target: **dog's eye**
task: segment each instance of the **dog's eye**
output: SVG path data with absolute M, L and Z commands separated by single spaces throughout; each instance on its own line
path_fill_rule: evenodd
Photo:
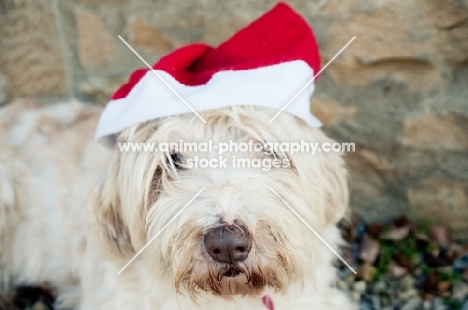
M 168 157 L 167 161 L 168 165 L 171 165 L 170 161 L 172 162 L 177 169 L 184 169 L 183 166 L 183 157 L 179 153 L 175 153 L 170 155 L 170 160 Z
M 171 159 L 175 164 L 178 163 L 182 163 L 183 161 L 182 156 L 178 153 L 173 154 L 171 155 Z

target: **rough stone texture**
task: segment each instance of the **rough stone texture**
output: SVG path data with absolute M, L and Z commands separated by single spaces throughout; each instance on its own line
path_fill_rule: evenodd
M 314 98 L 310 100 L 310 109 L 313 114 L 318 118 L 319 118 L 324 125 L 327 126 L 335 125 L 347 119 L 353 118 L 355 116 L 356 110 L 354 106 L 344 107 L 337 102 L 333 100 L 319 100 Z
M 406 214 L 418 220 L 428 217 L 439 223 L 449 225 L 458 238 L 468 238 L 467 203 L 468 166 L 468 0 L 290 0 L 290 4 L 305 17 L 313 28 L 320 45 L 323 65 L 355 35 L 355 40 L 321 75 L 316 82 L 316 91 L 311 102 L 311 111 L 323 121 L 325 132 L 339 141 L 356 143 L 356 152 L 346 154 L 351 176 L 351 205 L 354 212 L 368 222 L 379 221 Z M 9 100 L 21 96 L 44 97 L 72 96 L 103 104 L 117 86 L 127 78 L 130 72 L 145 65 L 118 39 L 119 34 L 133 46 L 142 57 L 152 64 L 170 50 L 192 42 L 201 42 L 217 45 L 275 4 L 275 0 L 248 1 L 124 0 L 3 0 L 0 4 L 0 72 L 6 77 Z
M 331 65 L 328 73 L 341 82 L 358 85 L 367 85 L 375 81 L 388 77 L 406 84 L 412 89 L 431 89 L 450 78 L 450 69 L 447 64 L 460 64 L 468 59 L 468 11 L 455 2 L 447 0 L 417 0 L 404 2 L 397 0 L 376 1 L 370 0 L 358 1 L 354 0 L 326 1 L 322 9 L 322 16 L 316 21 L 323 31 L 319 35 L 324 42 L 322 46 L 325 59 L 329 59 L 347 42 L 354 36 L 358 37 L 346 52 Z
M 403 145 L 410 147 L 425 149 L 468 149 L 468 117 L 456 115 L 439 116 L 437 115 L 430 114 L 426 115 L 422 115 L 415 118 L 406 118 L 403 123 L 404 129 L 402 136 L 402 141 Z
M 90 78 L 79 85 L 79 90 L 89 98 L 91 98 L 93 102 L 100 104 L 106 104 L 109 100 L 109 99 L 119 86 L 126 82 L 126 80 L 122 78 L 120 81 L 110 81 L 105 79 L 99 78 Z
M 393 0 L 372 1 L 360 0 L 324 1 L 319 15 L 313 14 L 308 18 L 314 27 L 322 49 L 323 63 L 331 59 L 338 50 L 355 35 L 356 39 L 326 70 L 317 83 L 315 97 L 321 102 L 332 100 L 340 103 L 341 109 L 329 102 L 329 110 L 339 122 L 325 122 L 325 130 L 333 137 L 341 141 L 355 142 L 357 151 L 346 155 L 351 175 L 351 204 L 355 212 L 369 222 L 406 214 L 418 220 L 429 218 L 438 223 L 447 224 L 458 238 L 468 238 L 466 186 L 468 182 L 468 10 L 457 1 L 419 0 L 405 2 Z M 352 117 L 342 117 L 344 106 L 355 110 Z M 312 110 L 317 114 L 323 111 L 312 106 Z
M 56 21 L 50 1 L 44 0 L 31 1 L 23 0 L 2 0 L 0 4 L 0 67 L 3 74 L 7 76 L 9 80 L 11 96 L 15 97 L 55 95 L 63 94 L 67 86 L 66 75 L 61 46 L 56 26 Z
M 99 68 L 106 64 L 114 55 L 114 41 L 109 30 L 107 30 L 99 17 L 95 14 L 89 11 L 82 10 L 78 10 L 75 14 L 76 26 L 78 37 L 78 53 L 81 64 L 86 68 Z
M 9 84 L 8 80 L 6 76 L 0 73 L 0 105 L 7 103 L 9 94 Z
M 429 217 L 436 218 L 441 222 L 450 223 L 451 228 L 456 232 L 455 237 L 457 237 L 457 232 L 462 231 L 466 228 L 466 224 L 468 220 L 468 183 L 457 182 L 434 179 L 427 179 L 421 183 L 410 187 L 408 192 L 409 200 L 412 206 L 410 214 L 415 219 L 423 220 Z
M 159 54 L 164 54 L 168 53 L 174 49 L 173 43 L 162 35 L 159 31 L 147 23 L 144 19 L 138 17 L 129 21 L 127 26 L 128 31 L 128 35 L 130 39 L 130 44 L 135 48 L 140 48 Z

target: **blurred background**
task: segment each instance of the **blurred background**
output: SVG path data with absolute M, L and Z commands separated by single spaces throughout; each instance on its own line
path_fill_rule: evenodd
M 468 0 L 292 0 L 287 2 L 308 20 L 319 42 L 323 64 L 329 61 L 354 35 L 358 37 L 324 72 L 316 83 L 316 90 L 310 102 L 310 109 L 324 124 L 324 130 L 337 141 L 356 143 L 356 152 L 345 154 L 351 174 L 351 207 L 354 219 L 340 225 L 348 246 L 342 249 L 343 257 L 359 271 L 356 276 L 344 265 L 339 270 L 338 288 L 349 291 L 362 309 L 468 309 L 468 246 L 462 246 L 468 239 Z M 21 98 L 31 98 L 46 104 L 74 97 L 91 104 L 104 105 L 117 87 L 126 80 L 130 72 L 145 65 L 116 37 L 121 34 L 150 64 L 176 48 L 194 41 L 217 45 L 276 4 L 274 0 L 198 0 L 0 0 L 0 106 Z M 0 302 L 0 309 L 52 309 L 53 295 L 43 288 L 19 288 L 13 303 Z

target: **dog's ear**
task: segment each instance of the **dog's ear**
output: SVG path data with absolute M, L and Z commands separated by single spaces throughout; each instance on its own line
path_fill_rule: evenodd
M 89 199 L 90 213 L 89 224 L 92 239 L 96 242 L 96 246 L 108 257 L 113 258 L 126 258 L 132 255 L 134 251 L 132 244 L 128 227 L 125 222 L 118 187 L 118 158 L 114 157 L 109 166 L 107 172 L 104 173 L 90 192 Z
M 160 166 L 160 160 L 156 157 L 144 152 L 121 152 L 115 148 L 106 171 L 94 187 L 89 196 L 91 237 L 96 241 L 97 245 L 108 258 L 129 258 L 147 243 L 146 228 L 147 213 L 158 197 L 162 174 L 162 170 Z

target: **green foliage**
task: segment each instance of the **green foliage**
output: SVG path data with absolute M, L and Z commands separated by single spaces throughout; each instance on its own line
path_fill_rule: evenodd
M 434 225 L 433 221 L 429 220 L 425 220 L 418 226 L 417 231 L 423 234 L 427 234 L 426 235 L 429 233 L 429 229 Z
M 453 310 L 462 308 L 461 307 L 461 302 L 457 300 L 453 299 L 444 299 L 444 305 L 448 307 L 448 309 L 453 309 Z
M 380 255 L 372 279 L 373 283 L 384 280 L 387 276 L 390 262 L 393 260 L 395 255 L 399 255 L 407 259 L 410 259 L 414 262 L 418 261 L 417 268 L 422 271 L 423 277 L 438 271 L 439 281 L 447 281 L 452 283 L 455 281 L 463 281 L 463 274 L 460 272 L 450 268 L 448 269 L 430 267 L 425 262 L 420 262 L 421 256 L 432 253 L 438 249 L 437 243 L 431 242 L 424 246 L 418 244 L 418 240 L 414 234 L 410 234 L 408 237 L 401 240 L 395 240 L 383 239 L 379 240 L 380 244 Z M 432 221 L 426 220 L 417 229 L 418 233 L 424 235 L 428 235 L 430 229 L 433 225 Z M 461 304 L 458 300 L 447 298 L 449 299 L 444 299 L 444 303 L 447 307 L 447 309 L 459 309 Z M 391 225 L 387 225 L 382 229 L 387 232 L 391 229 Z M 388 292 L 380 292 L 380 295 L 384 295 Z
M 452 269 L 450 270 L 442 270 L 439 275 L 440 279 L 440 280 L 445 281 L 453 282 L 456 281 L 463 281 L 463 275 L 459 272 Z

